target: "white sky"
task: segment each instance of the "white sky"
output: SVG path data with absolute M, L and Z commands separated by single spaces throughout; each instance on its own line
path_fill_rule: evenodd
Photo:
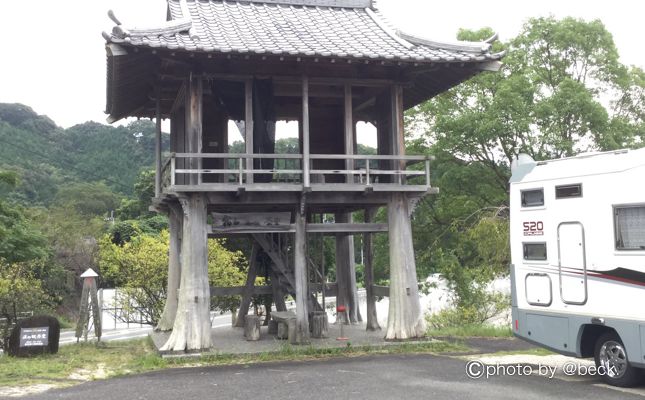
M 29 105 L 38 113 L 47 115 L 64 128 L 90 120 L 105 122 L 105 50 L 101 30 L 110 31 L 113 25 L 107 16 L 107 10 L 112 9 L 125 25 L 148 25 L 152 22 L 165 20 L 165 0 L 29 0 L 3 0 L 0 6 L 0 102 L 17 102 Z M 433 1 L 425 0 L 378 0 L 378 6 L 395 25 L 405 31 L 440 40 L 452 40 L 460 27 L 474 29 L 489 26 L 499 33 L 503 41 L 516 35 L 527 18 L 552 14 L 556 17 L 572 16 L 589 20 L 600 18 L 613 35 L 623 63 L 645 67 L 644 43 L 645 29 L 642 18 L 645 13 L 645 3 L 641 0 L 586 1 L 580 0 L 543 0 L 539 1 L 503 0 L 474 1 L 464 0 Z

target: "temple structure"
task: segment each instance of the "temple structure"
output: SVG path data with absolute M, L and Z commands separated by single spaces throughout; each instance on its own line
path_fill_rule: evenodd
M 427 156 L 405 155 L 403 112 L 483 71 L 497 71 L 502 54 L 491 54 L 491 41 L 442 43 L 399 32 L 386 21 L 372 0 L 167 0 L 168 20 L 148 29 L 122 24 L 111 11 L 109 15 L 117 26 L 105 34 L 107 54 L 107 111 L 110 123 L 126 117 L 154 118 L 157 122 L 155 209 L 169 215 L 170 253 L 168 299 L 159 328 L 173 331 L 164 350 L 193 350 L 211 347 L 210 295 L 243 294 L 239 317 L 246 315 L 252 294 L 272 294 L 278 310 L 284 309 L 285 295 L 295 297 L 297 342 L 309 342 L 311 316 L 323 310 L 318 294 L 337 295 L 337 302 L 348 307 L 346 324 L 361 320 L 356 295 L 353 235 L 364 235 L 365 284 L 368 300 L 367 329 L 379 329 L 374 303 L 376 295 L 390 295 L 386 339 L 414 338 L 424 334 L 423 313 L 420 309 L 410 221 L 410 203 L 433 191 L 430 181 L 430 160 Z M 209 288 L 207 272 L 207 238 L 244 235 L 254 241 L 247 285 L 242 288 Z M 390 288 L 374 286 L 372 270 L 372 233 L 389 232 Z M 326 283 L 324 259 L 314 255 L 310 238 L 333 234 L 336 242 L 336 282 Z M 372 124 L 378 144 L 375 155 L 358 154 L 356 136 L 358 122 Z M 276 155 L 276 136 L 283 138 L 286 128 L 298 133 L 298 150 Z M 161 149 L 161 119 L 170 119 L 170 156 L 164 160 Z M 262 263 L 267 265 L 270 288 L 253 286 Z M 387 223 L 373 222 L 378 208 L 387 206 Z M 232 153 L 229 144 L 240 133 L 245 147 Z M 364 222 L 354 223 L 352 213 L 364 212 Z

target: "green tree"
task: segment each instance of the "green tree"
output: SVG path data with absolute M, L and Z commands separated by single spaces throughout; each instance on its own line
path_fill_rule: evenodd
M 48 257 L 49 251 L 45 238 L 34 226 L 22 207 L 10 204 L 4 199 L 0 198 L 0 316 L 5 320 L 0 329 L 0 346 L 5 347 L 10 327 L 22 312 L 37 311 L 47 308 L 50 299 L 41 284 L 41 278 L 46 276 L 46 269 L 40 262 Z M 0 183 L 10 186 L 15 186 L 19 181 L 14 173 L 0 172 Z
M 105 235 L 99 242 L 99 265 L 102 277 L 115 285 L 124 295 L 119 300 L 120 306 L 130 311 L 131 316 L 140 311 L 145 323 L 156 325 L 162 312 L 166 296 L 169 236 L 166 230 L 160 234 L 139 234 L 123 245 L 115 244 L 109 235 Z M 240 252 L 231 252 L 225 249 L 222 241 L 208 239 L 209 282 L 211 286 L 240 286 L 244 284 L 247 264 Z M 211 303 L 211 309 L 221 311 L 227 311 L 235 307 L 238 302 L 226 297 L 214 297 Z
M 482 289 L 489 280 L 506 272 L 508 267 L 508 223 L 505 212 L 498 212 L 508 206 L 508 185 L 511 161 L 520 153 L 527 153 L 537 160 L 570 156 L 586 150 L 606 150 L 643 145 L 644 87 L 643 71 L 637 68 L 628 68 L 621 64 L 611 35 L 600 21 L 587 22 L 571 18 L 559 20 L 551 17 L 530 19 L 517 37 L 505 43 L 495 43 L 493 51 L 507 51 L 501 70 L 496 73 L 483 73 L 421 105 L 407 114 L 406 120 L 414 135 L 408 143 L 409 152 L 434 155 L 432 178 L 441 191 L 438 195 L 425 198 L 417 206 L 413 222 L 417 253 L 417 266 L 425 273 L 440 272 L 448 279 L 454 291 L 456 304 L 470 322 L 494 312 L 480 309 L 482 304 L 498 304 L 492 301 L 483 301 L 486 294 Z M 489 28 L 476 31 L 459 31 L 459 40 L 481 40 L 493 34 Z

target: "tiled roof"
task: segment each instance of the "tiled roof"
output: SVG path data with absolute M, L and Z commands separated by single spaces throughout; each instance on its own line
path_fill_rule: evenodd
M 128 29 L 119 24 L 114 28 L 113 33 L 104 35 L 109 42 L 140 47 L 161 48 L 194 52 L 229 53 L 394 61 L 413 62 L 481 62 L 501 59 L 501 54 L 490 54 L 490 43 L 461 42 L 450 44 L 434 42 L 399 33 L 385 21 L 370 0 L 266 0 L 262 1 L 182 0 L 168 0 L 171 20 L 153 29 Z

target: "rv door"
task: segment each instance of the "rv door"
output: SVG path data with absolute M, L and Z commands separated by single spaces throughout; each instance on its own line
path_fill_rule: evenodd
M 579 222 L 563 222 L 558 227 L 558 249 L 560 292 L 563 303 L 578 305 L 582 305 L 586 303 L 587 299 L 587 279 L 584 230 L 583 225 Z

